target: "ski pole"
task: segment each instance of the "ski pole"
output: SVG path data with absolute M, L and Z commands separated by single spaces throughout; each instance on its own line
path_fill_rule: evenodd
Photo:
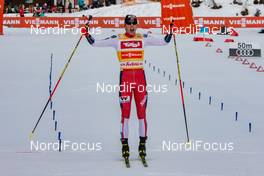
M 71 54 L 69 58 L 60 75 L 59 79 L 58 79 L 56 84 L 51 93 L 41 113 L 32 131 L 31 130 L 30 139 L 32 139 L 35 131 L 41 119 L 42 118 L 45 111 L 55 92 L 65 72 L 68 67 L 69 64 L 73 56 L 76 51 L 83 36 L 84 35 L 81 35 L 78 41 Z M 88 28 L 89 26 L 89 22 L 92 18 L 91 14 L 88 19 L 87 16 L 82 16 L 89 20 L 88 21 L 87 26 Z
M 48 99 L 47 102 L 44 107 L 34 127 L 31 133 L 30 139 L 31 138 L 32 138 L 35 131 L 45 111 L 55 92 L 65 72 L 75 52 L 83 36 L 82 34 L 78 41 L 74 49 L 71 54 L 69 59 L 61 73 L 60 77 L 59 78 Z
M 189 143 L 189 137 L 188 126 L 187 122 L 186 111 L 184 97 L 182 85 L 181 75 L 180 66 L 178 53 L 177 49 L 176 40 L 175 34 L 173 34 L 174 46 L 176 57 L 177 62 L 178 76 L 180 87 L 180 91 L 182 103 L 183 112 L 184 114 L 185 125 L 187 138 L 187 142 Z

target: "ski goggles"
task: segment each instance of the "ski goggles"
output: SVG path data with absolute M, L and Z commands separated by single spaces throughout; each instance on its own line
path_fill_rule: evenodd
M 125 18 L 125 24 L 128 25 L 137 25 L 138 24 L 137 17 L 134 15 L 127 15 Z

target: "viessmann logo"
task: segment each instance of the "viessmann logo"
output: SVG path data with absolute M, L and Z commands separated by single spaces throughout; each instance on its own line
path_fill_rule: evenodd
M 121 44 L 121 49 L 125 49 L 138 48 L 142 48 L 142 41 L 122 41 Z
M 123 52 L 122 54 L 121 52 L 121 57 L 124 58 L 142 58 L 142 53 L 140 52 Z
M 164 21 L 173 21 L 171 20 L 177 21 L 181 21 L 186 19 L 187 18 L 183 16 L 175 17 L 171 16 L 167 18 L 164 18 Z
M 184 8 L 185 6 L 185 4 L 166 4 L 168 5 L 163 5 L 164 10 L 165 9 L 168 8 L 168 9 L 179 8 Z

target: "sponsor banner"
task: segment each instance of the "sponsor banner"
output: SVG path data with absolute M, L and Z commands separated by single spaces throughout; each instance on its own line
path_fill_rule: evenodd
M 5 17 L 4 20 L 4 25 L 7 26 L 15 28 L 19 28 L 44 27 L 44 28 L 51 27 L 58 27 L 65 28 L 82 27 L 85 23 L 86 25 L 87 20 L 81 17 L 42 17 L 38 18 L 34 17 Z M 95 17 L 91 20 L 90 25 L 91 27 L 112 28 L 120 28 L 124 27 L 124 17 Z M 160 17 L 138 17 L 139 25 L 140 28 L 160 28 L 161 26 L 161 22 Z
M 186 27 L 191 25 L 194 24 L 192 9 L 190 5 L 190 1 L 188 0 L 162 0 L 161 3 L 161 8 L 162 24 L 168 27 L 172 20 L 174 20 L 174 26 L 177 27 Z
M 257 28 L 264 27 L 264 17 L 195 17 L 195 24 L 198 25 L 210 27 L 219 27 L 223 26 L 237 28 Z
M 4 0 L 0 1 L 0 35 L 4 34 L 3 33 L 3 17 L 4 5 L 4 1 L 2 1 Z
M 230 44 L 229 51 L 229 56 L 232 57 L 261 57 L 261 48 L 259 44 L 258 43 L 242 42 L 237 42 Z
M 21 28 L 42 27 L 46 28 L 51 27 L 51 28 L 56 27 L 66 28 L 81 27 L 88 21 L 81 17 L 42 17 L 38 18 L 34 17 L 4 17 L 3 25 L 15 28 Z M 219 27 L 223 26 L 237 28 L 264 28 L 264 17 L 194 17 L 194 24 L 198 25 L 211 28 L 215 27 Z M 91 27 L 114 28 L 122 28 L 124 25 L 124 17 L 94 17 L 91 23 Z M 162 28 L 162 21 L 160 17 L 139 17 L 138 19 L 140 28 Z

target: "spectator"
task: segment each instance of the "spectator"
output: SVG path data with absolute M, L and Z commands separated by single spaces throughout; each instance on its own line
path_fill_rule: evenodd
M 41 6 L 40 8 L 38 3 L 36 3 L 36 6 L 34 8 L 33 16 L 40 17 L 42 12 Z
M 246 16 L 250 14 L 249 13 L 248 8 L 249 4 L 248 0 L 245 0 L 243 4 L 241 14 L 242 16 Z
M 253 3 L 253 4 L 257 5 L 258 4 L 264 4 L 264 0 L 254 0 Z
M 99 7 L 103 7 L 105 4 L 105 0 L 99 0 Z
M 41 10 L 40 16 L 43 17 L 44 17 L 45 13 L 44 10 Z
M 57 13 L 57 6 L 55 5 L 54 4 L 51 8 L 52 13 Z
M 84 10 L 85 6 L 84 1 L 82 0 L 78 0 L 78 3 L 80 10 Z
M 111 1 L 109 0 L 105 0 L 105 6 L 110 6 L 111 5 Z
M 258 9 L 256 9 L 256 11 L 254 15 L 255 17 L 259 17 L 261 15 L 261 11 Z
M 12 5 L 8 5 L 6 9 L 6 13 L 13 13 L 11 6 Z
M 34 8 L 31 4 L 28 9 L 29 13 L 34 13 Z
M 99 6 L 99 0 L 92 0 L 92 4 L 91 8 L 98 8 Z
M 70 0 L 68 6 L 69 13 L 72 13 L 72 2 Z
M 233 0 L 233 4 L 241 5 L 244 4 L 240 1 L 242 0 Z
M 44 3 L 42 7 L 45 14 L 46 13 L 48 12 L 48 7 L 47 3 Z
M 245 9 L 241 11 L 241 15 L 243 16 L 247 16 L 249 13 L 249 12 L 247 8 L 243 8 Z
M 62 5 L 62 13 L 65 13 L 65 7 L 66 6 Z
M 195 7 L 200 7 L 200 3 L 202 3 L 198 0 L 192 0 L 191 5 L 193 6 L 191 7 L 197 8 Z
M 62 0 L 58 0 L 57 3 L 57 12 L 64 13 L 65 11 L 65 7 L 62 2 Z
M 22 4 L 19 9 L 19 11 L 20 17 L 24 17 L 24 13 L 25 13 L 24 9 L 24 5 Z
M 217 4 L 214 0 L 211 0 L 213 5 L 211 8 L 212 9 L 218 9 L 222 8 L 222 5 Z
M 51 11 L 51 7 L 53 6 L 53 4 L 52 0 L 46 0 L 47 5 L 50 9 Z
M 19 9 L 17 5 L 14 5 L 13 10 L 14 13 L 19 13 Z

